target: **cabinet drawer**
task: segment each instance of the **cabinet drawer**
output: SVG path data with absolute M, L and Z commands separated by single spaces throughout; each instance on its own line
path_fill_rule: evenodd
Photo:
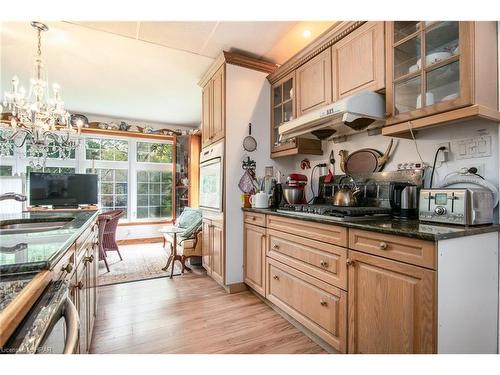
M 349 248 L 391 259 L 400 261 L 411 264 L 429 268 L 436 269 L 436 251 L 434 242 L 404 237 L 361 230 L 351 229 L 349 232 Z
M 337 246 L 293 235 L 269 229 L 268 230 L 268 250 L 267 255 L 272 258 L 299 270 L 345 290 L 347 290 L 347 267 L 346 263 L 347 253 L 347 249 Z
M 346 352 L 346 347 L 347 294 L 345 291 L 327 284 L 270 258 L 267 258 L 267 298 L 273 303 L 339 351 Z
M 244 222 L 250 224 L 261 226 L 265 226 L 266 224 L 266 215 L 252 212 L 245 212 L 244 215 Z
M 340 246 L 347 247 L 347 228 L 333 225 L 325 224 L 303 220 L 284 217 L 273 215 L 267 215 L 267 228 L 273 229 L 292 234 Z

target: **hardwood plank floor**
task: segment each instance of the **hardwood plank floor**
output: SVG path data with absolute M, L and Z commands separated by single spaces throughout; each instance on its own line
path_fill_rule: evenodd
M 228 294 L 210 278 L 189 273 L 183 276 L 150 280 L 100 287 L 99 304 L 90 353 L 243 353 L 326 353 L 323 349 L 249 291 L 235 294 Z

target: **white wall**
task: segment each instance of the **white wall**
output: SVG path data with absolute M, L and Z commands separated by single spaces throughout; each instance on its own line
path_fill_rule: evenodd
M 270 111 L 270 86 L 266 78 L 267 74 L 232 65 L 227 65 L 226 70 L 226 147 L 225 155 L 226 171 L 226 180 L 225 184 L 226 194 L 225 210 L 226 214 L 226 284 L 243 282 L 243 216 L 240 198 L 241 194 L 238 183 L 244 172 L 241 165 L 247 155 L 257 163 L 256 175 L 264 175 L 265 166 L 273 165 L 270 157 L 269 127 Z M 248 135 L 248 123 L 252 123 L 252 134 L 258 143 L 257 150 L 251 153 L 245 152 L 242 145 L 244 137 Z
M 479 163 L 484 165 L 484 177 L 498 187 L 499 173 L 498 168 L 499 164 L 498 143 L 498 125 L 481 120 L 474 120 L 465 122 L 445 125 L 431 129 L 423 130 L 416 133 L 417 145 L 423 160 L 431 166 L 439 143 L 478 136 L 483 133 L 492 136 L 492 153 L 490 157 L 461 160 L 455 160 L 453 145 L 451 151 L 448 155 L 448 161 L 436 168 L 433 185 L 435 186 L 449 173 L 457 170 L 464 165 L 468 166 Z M 362 148 L 374 148 L 384 153 L 391 138 L 380 135 L 368 136 L 365 132 L 348 138 L 347 142 L 335 144 L 331 141 L 323 141 L 323 156 L 299 155 L 292 158 L 276 159 L 276 167 L 285 174 L 294 171 L 305 174 L 310 178 L 311 169 L 304 171 L 300 169 L 300 161 L 304 158 L 308 158 L 311 163 L 311 167 L 318 163 L 327 162 L 331 150 L 333 149 L 336 161 L 335 168 L 335 174 L 342 174 L 339 165 L 340 161 L 339 150 L 344 149 L 352 152 Z M 394 145 L 391 157 L 384 170 L 393 171 L 397 169 L 397 164 L 403 162 L 420 162 L 413 140 L 398 138 L 394 138 Z M 308 199 L 312 196 L 308 185 Z M 317 170 L 315 176 L 315 182 L 317 183 Z M 317 185 L 315 185 L 315 192 L 317 192 Z

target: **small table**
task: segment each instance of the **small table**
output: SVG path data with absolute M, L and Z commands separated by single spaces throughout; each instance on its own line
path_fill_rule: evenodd
M 171 263 L 172 265 L 170 277 L 171 279 L 173 276 L 175 259 L 176 260 L 180 261 L 183 267 L 181 271 L 184 271 L 184 268 L 189 269 L 183 265 L 182 256 L 177 254 L 177 233 L 181 233 L 185 230 L 179 227 L 171 226 L 167 226 L 169 227 L 164 227 L 159 230 L 159 232 L 165 234 L 170 234 L 173 236 L 172 251 L 168 259 L 166 266 L 162 270 L 166 271 Z

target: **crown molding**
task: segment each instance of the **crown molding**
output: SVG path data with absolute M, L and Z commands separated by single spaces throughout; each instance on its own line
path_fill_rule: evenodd
M 228 64 L 235 65 L 246 68 L 254 70 L 263 72 L 269 74 L 273 72 L 277 69 L 277 65 L 271 62 L 265 60 L 259 59 L 242 54 L 233 52 L 223 51 L 215 60 L 213 64 L 210 67 L 205 73 L 198 83 L 199 86 L 203 87 L 223 64 Z
M 338 21 L 309 44 L 293 56 L 267 77 L 271 84 L 275 83 L 292 72 L 300 66 L 333 45 L 366 22 L 366 21 Z

